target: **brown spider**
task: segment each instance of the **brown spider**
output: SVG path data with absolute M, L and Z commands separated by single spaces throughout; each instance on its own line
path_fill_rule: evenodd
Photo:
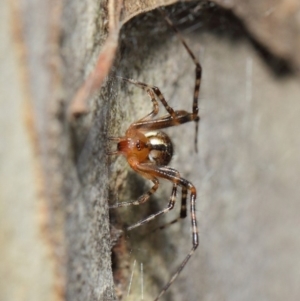
M 129 227 L 128 230 L 136 228 L 173 209 L 175 202 L 178 185 L 182 190 L 180 218 L 185 218 L 187 214 L 186 202 L 188 190 L 190 191 L 190 209 L 192 229 L 192 248 L 172 277 L 154 301 L 156 301 L 162 296 L 177 277 L 193 254 L 199 243 L 195 204 L 196 202 L 196 189 L 192 183 L 181 177 L 178 171 L 168 166 L 173 154 L 173 147 L 172 142 L 168 135 L 160 130 L 162 129 L 179 125 L 191 121 L 195 121 L 196 125 L 195 148 L 197 152 L 197 138 L 199 117 L 198 114 L 198 98 L 200 87 L 202 69 L 200 64 L 180 34 L 178 30 L 161 9 L 160 11 L 163 15 L 170 26 L 175 32 L 195 64 L 196 68 L 196 76 L 193 100 L 193 106 L 192 113 L 181 110 L 175 111 L 170 107 L 160 91 L 157 87 L 133 80 L 120 77 L 120 78 L 141 88 L 147 92 L 151 99 L 153 104 L 153 110 L 147 115 L 141 119 L 131 124 L 127 130 L 124 137 L 110 137 L 109 139 L 117 143 L 117 150 L 108 153 L 111 155 L 124 155 L 132 169 L 145 178 L 152 181 L 155 185 L 147 192 L 134 201 L 118 203 L 109 208 L 114 208 L 132 205 L 138 205 L 146 202 L 153 193 L 158 189 L 159 183 L 158 178 L 163 178 L 168 180 L 173 183 L 173 187 L 168 206 L 164 209 Z M 158 98 L 169 114 L 156 119 L 152 118 L 157 115 L 159 108 L 157 98 Z

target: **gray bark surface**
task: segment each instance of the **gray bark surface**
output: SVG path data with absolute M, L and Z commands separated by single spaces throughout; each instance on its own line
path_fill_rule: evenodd
M 174 213 L 127 233 L 126 227 L 167 205 L 172 186 L 162 181 L 159 191 L 146 205 L 108 211 L 108 205 L 137 198 L 151 186 L 130 169 L 124 157 L 106 157 L 106 151 L 116 146 L 107 143 L 107 136 L 122 136 L 130 123 L 151 112 L 151 102 L 146 93 L 111 76 L 116 74 L 158 86 L 172 107 L 191 111 L 194 80 L 194 66 L 179 41 L 157 12 L 142 13 L 166 2 L 144 1 L 125 1 L 121 19 L 127 23 L 121 28 L 118 52 L 110 75 L 97 95 L 88 100 L 89 113 L 76 119 L 68 119 L 67 111 L 76 92 L 93 69 L 107 36 L 107 4 L 102 1 L 62 1 L 15 0 L 4 2 L 1 10 L 0 117 L 1 124 L 0 163 L 0 300 L 116 300 L 118 296 L 124 300 L 153 300 L 189 250 L 191 242 L 189 218 L 163 230 L 151 233 L 153 229 L 177 216 L 179 211 L 180 195 Z M 170 165 L 196 186 L 198 191 L 197 214 L 199 225 L 200 245 L 196 253 L 162 300 L 299 300 L 299 195 L 300 145 L 299 60 L 300 30 L 298 1 L 217 1 L 226 11 L 214 5 L 203 6 L 201 2 L 172 5 L 166 10 L 202 64 L 203 78 L 199 103 L 201 116 L 198 154 L 194 150 L 194 124 L 188 124 L 166 130 L 175 144 L 175 155 Z

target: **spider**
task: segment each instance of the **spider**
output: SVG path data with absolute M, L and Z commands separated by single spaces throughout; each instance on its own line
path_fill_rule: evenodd
M 157 301 L 166 291 L 176 279 L 194 253 L 199 243 L 195 204 L 196 206 L 196 188 L 192 183 L 182 177 L 178 171 L 168 166 L 173 154 L 173 147 L 172 142 L 169 136 L 161 130 L 166 128 L 183 124 L 192 121 L 196 122 L 195 149 L 197 152 L 197 141 L 198 125 L 200 118 L 198 114 L 198 99 L 200 88 L 202 69 L 200 64 L 171 20 L 170 20 L 160 8 L 161 13 L 169 25 L 175 32 L 194 63 L 195 65 L 195 83 L 193 99 L 192 114 L 183 110 L 175 110 L 171 107 L 168 104 L 158 87 L 149 85 L 135 80 L 119 77 L 126 82 L 130 83 L 146 91 L 150 97 L 153 105 L 153 109 L 149 114 L 130 125 L 123 137 L 109 137 L 109 140 L 117 143 L 117 149 L 108 153 L 110 155 L 124 155 L 132 169 L 143 177 L 153 182 L 153 187 L 136 200 L 128 202 L 117 203 L 109 208 L 115 208 L 145 203 L 149 199 L 151 195 L 155 193 L 159 186 L 159 178 L 168 179 L 173 185 L 172 190 L 168 205 L 166 208 L 130 226 L 127 230 L 131 230 L 149 222 L 159 216 L 166 213 L 174 208 L 178 186 L 182 189 L 180 219 L 186 217 L 187 213 L 187 206 L 186 208 L 188 190 L 190 193 L 190 210 L 192 230 L 192 246 L 190 251 L 175 272 L 170 280 L 163 288 L 154 301 Z M 159 107 L 157 98 L 165 108 L 168 114 L 162 117 L 154 119 L 159 111 Z

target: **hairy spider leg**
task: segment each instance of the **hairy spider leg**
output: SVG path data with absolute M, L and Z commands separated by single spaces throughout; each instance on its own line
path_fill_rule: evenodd
M 163 214 L 174 208 L 177 186 L 178 185 L 185 188 L 185 192 L 190 191 L 190 210 L 192 230 L 192 247 L 190 251 L 167 284 L 164 287 L 158 296 L 154 301 L 156 301 L 163 295 L 178 276 L 193 254 L 199 244 L 198 230 L 197 223 L 195 202 L 196 204 L 196 189 L 193 184 L 186 180 L 181 177 L 180 176 L 179 172 L 167 166 L 157 166 L 151 163 L 140 163 L 136 160 L 132 159 L 130 164 L 134 170 L 139 171 L 143 173 L 149 174 L 155 177 L 164 178 L 172 182 L 173 184 L 173 188 L 172 193 L 168 207 L 154 214 L 143 220 L 142 220 L 128 228 L 128 230 L 131 230 L 150 221 L 158 216 Z
M 120 77 L 125 81 L 133 84 L 141 88 L 149 93 L 150 90 L 156 95 L 163 105 L 169 114 L 156 119 L 149 120 L 148 116 L 149 117 L 155 116 L 158 112 L 158 109 L 155 115 L 153 114 L 154 110 L 152 112 L 141 119 L 131 124 L 128 130 L 132 129 L 132 128 L 136 129 L 147 130 L 158 130 L 163 129 L 169 127 L 176 126 L 190 121 L 194 121 L 199 122 L 199 116 L 193 113 L 189 113 L 183 110 L 174 111 L 172 107 L 169 106 L 166 100 L 163 96 L 159 88 L 155 86 L 151 86 L 141 82 L 131 79 L 124 78 Z
M 152 95 L 155 100 L 157 105 L 157 102 L 154 95 L 156 95 L 163 105 L 169 114 L 174 118 L 176 118 L 176 115 L 174 110 L 170 107 L 165 99 L 162 94 L 158 87 L 149 85 L 145 83 L 133 79 L 123 78 L 125 77 L 116 76 L 129 83 L 133 84 L 138 87 L 144 90 L 149 94 L 149 92 L 151 92 L 151 96 L 150 96 L 153 102 Z M 145 117 L 135 122 L 137 123 L 145 119 Z M 157 106 L 157 111 L 155 115 L 154 116 L 158 113 L 159 110 Z M 147 115 L 148 117 L 151 113 Z
M 173 184 L 172 192 L 170 198 L 168 206 L 164 209 L 163 209 L 156 213 L 151 215 L 144 219 L 134 224 L 127 228 L 128 231 L 145 224 L 149 222 L 159 216 L 166 213 L 174 208 L 176 199 L 177 191 L 177 184 Z
M 124 207 L 132 205 L 139 205 L 144 203 L 148 201 L 151 195 L 155 193 L 159 186 L 159 182 L 157 178 L 153 177 L 151 177 L 148 175 L 143 174 L 139 172 L 140 174 L 146 178 L 151 180 L 154 184 L 151 189 L 142 195 L 136 200 L 125 202 L 118 203 L 109 207 L 111 209 L 120 207 Z
M 152 230 L 150 233 L 153 233 L 159 230 L 162 230 L 168 227 L 173 224 L 174 224 L 180 220 L 186 218 L 187 214 L 187 189 L 186 187 L 182 187 L 182 188 L 181 207 L 179 217 L 174 219 L 171 221 Z
M 200 91 L 201 82 L 202 74 L 202 68 L 200 63 L 197 59 L 194 54 L 191 50 L 178 30 L 170 19 L 161 8 L 158 8 L 158 9 L 169 25 L 173 30 L 187 51 L 194 63 L 196 67 L 195 70 L 195 82 L 193 100 L 193 113 L 194 119 L 192 119 L 196 122 L 195 139 L 195 151 L 198 152 L 198 146 L 197 148 L 198 140 L 198 133 L 199 121 L 198 110 L 199 112 L 198 105 L 198 99 Z
M 120 142 L 120 141 L 125 138 L 121 137 L 108 137 L 108 141 L 109 140 L 116 143 Z M 107 151 L 106 154 L 110 156 L 111 155 L 119 155 L 119 151 L 117 150 L 115 151 Z
M 132 79 L 125 78 L 121 76 L 114 76 L 126 82 L 131 83 L 141 88 L 147 92 L 151 99 L 153 106 L 153 110 L 148 114 L 144 117 L 138 120 L 138 122 L 150 119 L 157 115 L 159 111 L 159 106 L 154 94 L 152 90 L 146 87 L 145 84 L 143 84 L 139 82 Z

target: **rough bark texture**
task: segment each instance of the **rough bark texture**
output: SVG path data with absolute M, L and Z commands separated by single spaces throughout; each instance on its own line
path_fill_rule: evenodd
M 173 214 L 123 235 L 118 231 L 167 205 L 171 187 L 166 183 L 149 203 L 139 207 L 111 211 L 111 242 L 109 229 L 108 204 L 136 198 L 149 186 L 128 168 L 124 158 L 106 158 L 105 151 L 115 146 L 107 144 L 107 136 L 123 135 L 129 124 L 151 111 L 151 102 L 143 91 L 112 78 L 107 80 L 99 93 L 89 100 L 90 113 L 70 122 L 66 113 L 75 93 L 93 69 L 107 35 L 107 2 L 70 0 L 61 1 L 15 0 L 4 2 L 1 11 L 1 82 L 0 222 L 0 258 L 0 300 L 115 300 L 111 267 L 111 245 L 115 246 L 112 259 L 117 296 L 130 300 L 153 300 L 190 248 L 190 227 L 188 219 L 155 234 L 149 234 L 153 228 L 171 219 Z M 203 66 L 203 78 L 200 100 L 199 154 L 194 152 L 194 124 L 189 124 L 167 130 L 174 142 L 176 153 L 171 165 L 198 188 L 198 216 L 201 242 L 196 254 L 162 300 L 299 300 L 299 190 L 300 150 L 299 55 L 300 46 L 299 3 L 295 0 L 219 1 L 206 5 L 199 1 L 169 6 L 167 12 L 178 27 Z M 125 1 L 121 21 L 127 22 L 120 32 L 120 45 L 112 72 L 160 87 L 169 103 L 177 109 L 191 110 L 194 75 L 194 66 L 182 46 L 157 12 L 137 15 L 167 2 Z M 213 4 L 220 4 L 225 10 Z

